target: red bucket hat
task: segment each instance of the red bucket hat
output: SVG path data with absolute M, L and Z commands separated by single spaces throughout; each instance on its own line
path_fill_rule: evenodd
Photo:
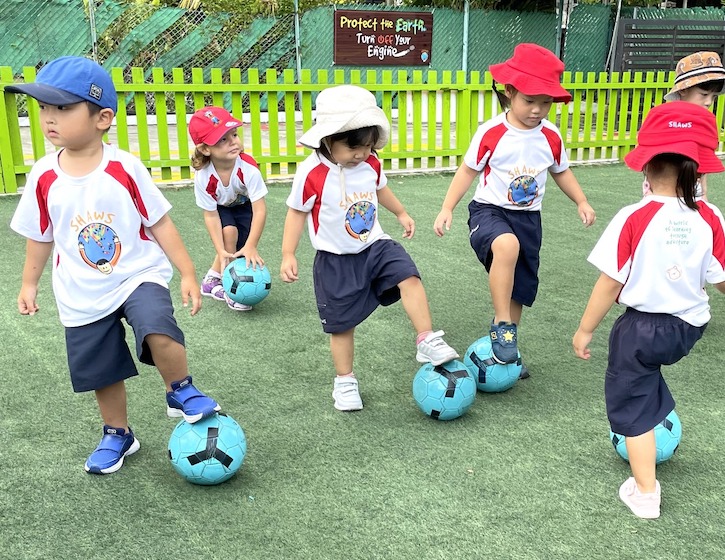
M 568 103 L 572 98 L 571 94 L 560 85 L 560 79 L 565 67 L 562 61 L 557 58 L 555 54 L 543 47 L 530 43 L 522 43 L 515 47 L 513 56 L 503 63 L 491 65 L 488 69 L 497 83 L 510 85 L 526 95 L 547 95 L 553 97 L 555 103 L 561 102 Z
M 243 122 L 235 118 L 227 111 L 221 107 L 209 106 L 196 111 L 192 116 L 190 120 L 188 129 L 192 140 L 196 145 L 204 143 L 209 146 L 215 145 L 230 130 L 243 126 Z
M 625 163 L 635 171 L 642 171 L 645 166 L 654 156 L 666 153 L 680 154 L 693 159 L 698 165 L 698 173 L 713 173 L 725 171 L 722 161 L 715 154 L 719 141 L 717 123 L 714 114 L 699 105 L 682 101 L 672 101 L 653 108 L 646 117 L 637 135 L 637 146 L 624 157 Z

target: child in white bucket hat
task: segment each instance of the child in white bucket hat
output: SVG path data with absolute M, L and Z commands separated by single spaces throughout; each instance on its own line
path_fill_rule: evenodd
M 316 124 L 300 137 L 300 143 L 315 150 L 298 167 L 287 202 L 288 211 L 284 229 L 280 275 L 285 283 L 298 280 L 298 265 L 295 255 L 306 221 L 312 246 L 317 250 L 313 266 L 314 288 L 323 331 L 330 334 L 330 347 L 336 375 L 332 394 L 335 408 L 342 411 L 360 410 L 363 406 L 353 368 L 355 328 L 380 305 L 388 306 L 400 299 L 417 333 L 417 361 L 440 365 L 460 356 L 442 339 L 443 331 L 433 331 L 427 297 L 415 264 L 402 246 L 383 231 L 378 220 L 378 205 L 394 213 L 404 230 L 403 238 L 412 238 L 415 231 L 414 221 L 387 185 L 387 180 L 375 150 L 383 148 L 389 139 L 390 126 L 385 114 L 377 105 L 373 94 L 359 86 L 343 85 L 324 90 L 317 97 Z

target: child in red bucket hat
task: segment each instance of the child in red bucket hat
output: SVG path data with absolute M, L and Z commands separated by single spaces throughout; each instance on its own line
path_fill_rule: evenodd
M 570 168 L 561 134 L 555 125 L 546 119 L 553 103 L 570 102 L 571 96 L 559 83 L 565 65 L 550 51 L 538 45 L 526 43 L 516 46 L 513 57 L 502 63 L 491 65 L 490 71 L 496 83 L 504 84 L 504 92 L 496 91 L 500 103 L 507 111 L 480 125 L 450 185 L 441 210 L 434 223 L 434 230 L 439 237 L 450 229 L 454 209 L 479 175 L 479 181 L 469 208 L 469 240 L 478 258 L 489 274 L 489 284 L 494 310 L 494 317 L 487 332 L 491 339 L 494 360 L 501 363 L 520 362 L 517 341 L 523 306 L 532 306 L 537 293 L 539 258 L 542 237 L 541 216 L 540 212 L 547 175 L 551 174 L 558 187 L 576 204 L 579 217 L 587 227 L 595 222 L 595 214 Z M 521 379 L 529 376 L 527 367 L 522 365 Z
M 619 302 L 627 309 L 615 322 L 609 337 L 609 351 L 605 382 L 605 400 L 612 432 L 624 435 L 632 474 L 620 487 L 620 499 L 640 518 L 655 518 L 660 516 L 661 491 L 656 476 L 656 445 L 654 429 L 674 409 L 675 403 L 662 375 L 661 366 L 675 363 L 688 354 L 702 335 L 711 316 L 707 293 L 703 288 L 707 282 L 725 294 L 725 222 L 719 209 L 696 195 L 697 178 L 703 173 L 722 172 L 725 168 L 714 152 L 719 143 L 715 116 L 705 108 L 683 101 L 673 101 L 656 107 L 649 112 L 639 132 L 637 147 L 625 157 L 626 164 L 635 171 L 643 171 L 651 186 L 651 195 L 620 210 L 607 227 L 588 259 L 601 272 L 573 340 L 574 353 L 581 359 L 590 359 L 589 345 L 594 331 L 614 304 Z

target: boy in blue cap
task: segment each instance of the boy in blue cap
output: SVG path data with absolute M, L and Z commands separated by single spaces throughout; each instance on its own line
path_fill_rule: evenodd
M 54 60 L 40 70 L 35 83 L 6 86 L 6 91 L 26 94 L 38 100 L 41 125 L 45 137 L 60 150 L 37 160 L 28 176 L 27 183 L 11 223 L 12 229 L 27 238 L 25 262 L 18 302 L 19 313 L 33 316 L 39 309 L 36 300 L 40 275 L 52 251 L 53 288 L 61 322 L 65 328 L 68 361 L 73 389 L 77 392 L 94 391 L 104 425 L 102 441 L 85 462 L 85 471 L 98 474 L 115 473 L 122 465 L 125 457 L 139 450 L 139 443 L 128 424 L 125 379 L 139 374 L 125 340 L 124 318 L 134 331 L 138 360 L 157 367 L 166 385 L 167 414 L 193 423 L 220 410 L 218 403 L 195 388 L 189 374 L 183 334 L 175 322 L 168 284 L 173 274 L 171 263 L 180 271 L 183 306 L 191 302 L 191 315 L 198 313 L 202 303 L 194 265 L 168 213 L 171 206 L 154 184 L 146 168 L 136 157 L 103 142 L 103 135 L 111 126 L 117 106 L 117 95 L 109 74 L 98 64 L 85 58 L 68 56 Z

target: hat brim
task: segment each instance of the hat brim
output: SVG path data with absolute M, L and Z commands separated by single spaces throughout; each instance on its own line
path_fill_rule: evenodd
M 572 95 L 557 82 L 545 81 L 540 78 L 517 70 L 513 68 L 506 62 L 489 66 L 489 70 L 494 80 L 501 84 L 507 84 L 512 86 L 520 92 L 526 95 L 543 95 L 552 96 L 554 103 L 569 103 L 572 99 Z
M 362 110 L 349 119 L 345 120 L 332 120 L 327 122 L 315 124 L 299 138 L 298 142 L 302 145 L 312 149 L 316 149 L 320 148 L 322 139 L 336 134 L 365 127 L 374 126 L 378 127 L 379 131 L 379 137 L 374 147 L 376 149 L 381 149 L 387 144 L 390 133 L 390 125 L 383 111 L 378 107 L 370 107 Z
M 228 121 L 223 127 L 216 128 L 205 136 L 201 142 L 209 146 L 215 145 L 229 132 L 243 126 L 243 122 L 236 120 L 232 121 Z
M 625 155 L 624 160 L 627 166 L 631 169 L 638 172 L 642 171 L 648 162 L 657 155 L 668 153 L 672 153 L 685 156 L 695 161 L 698 165 L 698 173 L 717 173 L 725 171 L 725 167 L 722 162 L 715 154 L 713 150 L 705 149 L 701 148 L 696 142 L 681 142 L 679 143 L 672 143 L 661 146 L 646 146 L 638 145 L 632 151 Z
M 5 91 L 13 93 L 22 93 L 30 96 L 34 98 L 38 101 L 49 105 L 60 106 L 69 105 L 85 101 L 85 99 L 55 87 L 40 83 L 33 83 L 10 85 L 5 87 Z
M 720 91 L 715 92 L 717 96 L 725 93 L 725 71 L 723 72 L 710 72 L 692 77 L 675 84 L 673 87 L 663 98 L 667 101 L 675 101 L 680 99 L 679 93 L 684 90 L 694 87 L 704 83 L 718 80 L 723 81 L 723 86 Z

